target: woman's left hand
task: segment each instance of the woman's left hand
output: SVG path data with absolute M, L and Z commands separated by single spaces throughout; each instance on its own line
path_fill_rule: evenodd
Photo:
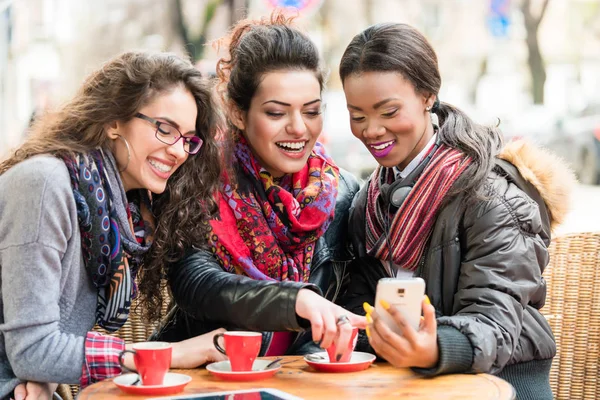
M 58 384 L 52 383 L 26 382 L 18 385 L 14 390 L 15 400 L 50 400 L 53 398 L 53 394 L 56 390 Z
M 384 302 L 382 305 L 395 321 L 402 328 L 403 335 L 401 336 L 393 332 L 377 314 L 374 309 L 366 304 L 367 318 L 369 324 L 366 331 L 371 345 L 376 352 L 394 366 L 400 368 L 412 367 L 431 368 L 437 365 L 439 357 L 439 351 L 437 341 L 437 326 L 434 307 L 430 303 L 429 299 L 425 296 L 422 303 L 423 317 L 418 331 L 408 324 L 406 320 L 397 309 Z
M 201 335 L 179 342 L 173 343 L 173 348 L 171 368 L 178 368 L 187 369 L 194 368 L 207 363 L 227 360 L 227 357 L 216 350 L 213 341 L 214 336 L 225 331 L 225 329 L 221 328 L 211 332 Z

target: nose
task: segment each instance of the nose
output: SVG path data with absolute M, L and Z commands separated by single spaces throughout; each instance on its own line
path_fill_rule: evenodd
M 298 136 L 302 136 L 306 133 L 307 129 L 306 125 L 301 113 L 297 112 L 292 114 L 291 119 L 286 127 L 286 132 L 291 135 Z
M 172 145 L 167 146 L 167 153 L 172 156 L 176 158 L 177 161 L 181 160 L 185 160 L 185 158 L 187 158 L 188 153 L 185 152 L 184 147 L 184 142 L 182 138 L 180 138 L 177 142 Z
M 367 121 L 366 125 L 362 132 L 363 137 L 366 139 L 375 139 L 385 134 L 385 128 L 381 125 L 375 120 L 370 120 L 372 121 Z

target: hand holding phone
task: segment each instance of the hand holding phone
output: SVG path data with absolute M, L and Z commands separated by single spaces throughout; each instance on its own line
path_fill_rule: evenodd
M 404 317 L 409 325 L 413 327 L 415 331 L 419 330 L 423 297 L 425 293 L 425 283 L 423 279 L 417 278 L 402 279 L 396 278 L 384 278 L 379 280 L 376 291 L 375 306 L 376 312 L 391 330 L 399 335 L 403 335 L 401 328 L 384 308 L 381 304 L 381 300 L 386 301 L 391 307 L 395 307 Z

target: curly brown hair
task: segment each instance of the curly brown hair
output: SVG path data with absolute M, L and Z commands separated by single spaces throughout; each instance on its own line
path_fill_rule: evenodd
M 32 126 L 29 138 L 6 159 L 0 163 L 0 175 L 21 161 L 40 154 L 67 155 L 75 153 L 86 153 L 97 148 L 109 148 L 109 138 L 104 128 L 115 121 L 127 122 L 135 116 L 139 109 L 153 101 L 156 97 L 177 87 L 184 87 L 194 96 L 198 111 L 195 129 L 205 142 L 198 154 L 189 157 L 167 182 L 166 191 L 153 197 L 152 210 L 156 219 L 156 227 L 153 244 L 144 259 L 143 265 L 138 274 L 140 301 L 146 320 L 155 321 L 161 319 L 165 270 L 166 266 L 180 258 L 192 239 L 194 245 L 199 246 L 198 238 L 205 238 L 209 226 L 207 222 L 217 210 L 213 195 L 217 189 L 221 170 L 219 149 L 216 142 L 216 113 L 209 85 L 190 62 L 170 53 L 126 52 L 110 60 L 87 78 L 73 99 L 57 110 L 42 116 Z

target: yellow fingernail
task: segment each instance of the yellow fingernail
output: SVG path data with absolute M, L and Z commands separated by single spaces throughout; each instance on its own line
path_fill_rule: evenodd
M 383 300 L 380 300 L 380 303 L 382 307 L 386 310 L 388 310 L 390 308 L 390 304 L 385 300 L 381 299 Z
M 366 330 L 367 337 L 369 338 L 371 337 L 369 327 L 367 326 L 365 330 Z
M 374 323 L 373 322 L 372 318 L 370 314 L 367 314 L 366 317 L 367 322 L 370 324 Z
M 431 303 L 429 298 L 426 294 L 425 297 L 425 301 L 427 305 L 431 305 Z
M 422 322 L 424 321 L 424 317 L 422 315 L 420 318 L 421 323 Z
M 366 313 L 371 313 L 373 310 L 373 308 L 369 303 L 365 302 L 363 303 L 363 307 Z

